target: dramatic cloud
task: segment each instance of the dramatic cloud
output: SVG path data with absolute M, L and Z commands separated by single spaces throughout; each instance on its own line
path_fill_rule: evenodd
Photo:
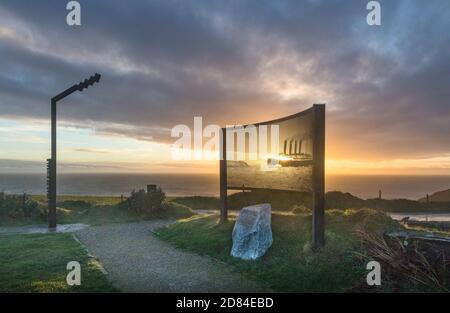
M 70 27 L 65 24 L 65 1 L 51 0 L 40 1 L 31 7 L 24 1 L 0 1 L 0 116 L 7 118 L 47 118 L 49 114 L 49 99 L 63 89 L 94 72 L 103 73 L 100 85 L 67 99 L 60 107 L 61 121 L 79 127 L 88 127 L 103 135 L 126 136 L 149 141 L 168 142 L 171 127 L 177 124 L 191 124 L 194 116 L 203 116 L 206 123 L 226 124 L 258 121 L 294 113 L 317 103 L 328 103 L 328 155 L 335 159 L 378 160 L 433 157 L 450 153 L 450 87 L 450 35 L 449 0 L 413 1 L 382 1 L 382 27 L 369 27 L 366 23 L 366 1 L 311 0 L 273 1 L 82 1 L 82 27 Z

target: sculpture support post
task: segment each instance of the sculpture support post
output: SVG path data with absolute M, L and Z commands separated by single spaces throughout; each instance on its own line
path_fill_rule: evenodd
M 56 228 L 56 153 L 56 133 L 56 100 L 52 99 L 51 104 L 51 157 L 48 167 L 49 165 L 48 173 L 49 177 L 48 186 L 48 224 L 49 228 Z
M 227 169 L 226 162 L 227 164 L 226 149 L 227 151 L 226 144 L 226 128 L 223 128 L 221 132 L 220 149 L 221 149 L 220 158 L 220 208 L 221 212 L 220 217 L 220 223 L 224 223 L 228 221 L 227 193 Z
M 314 104 L 314 128 L 313 151 L 313 174 L 312 172 L 313 194 L 312 235 L 313 249 L 317 250 L 324 246 L 325 242 L 324 236 L 325 232 L 325 202 L 324 198 L 325 196 L 325 104 Z
M 77 91 L 80 92 L 92 85 L 99 82 L 101 75 L 97 73 L 81 82 L 72 86 L 51 99 L 51 159 L 48 159 L 47 170 L 48 188 L 47 192 L 48 202 L 48 225 L 50 229 L 56 228 L 56 197 L 57 193 L 56 189 L 57 163 L 57 144 L 56 140 L 57 134 L 57 110 L 56 106 L 57 102 L 63 99 L 69 95 Z

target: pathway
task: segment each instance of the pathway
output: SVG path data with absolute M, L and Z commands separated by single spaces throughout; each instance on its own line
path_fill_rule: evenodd
M 90 253 L 99 259 L 105 268 L 113 284 L 124 292 L 261 292 L 268 291 L 234 271 L 226 264 L 214 259 L 177 249 L 156 237 L 152 232 L 156 229 L 169 223 L 168 221 L 149 221 L 136 223 L 106 225 L 86 228 L 76 233 L 79 240 L 88 247 Z

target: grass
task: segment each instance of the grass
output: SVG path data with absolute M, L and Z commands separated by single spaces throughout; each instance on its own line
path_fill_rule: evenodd
M 303 204 L 310 207 L 311 205 L 311 195 L 307 193 L 287 191 L 271 190 L 262 190 L 256 190 L 244 192 L 237 192 L 228 195 L 228 208 L 231 210 L 238 210 L 243 207 L 257 203 L 271 203 L 273 210 L 289 210 L 296 205 Z M 173 201 L 190 207 L 193 209 L 204 210 L 218 209 L 220 206 L 220 200 L 216 197 L 190 196 L 192 197 L 179 197 L 173 198 Z
M 158 216 L 141 216 L 119 209 L 120 197 L 116 196 L 68 196 L 60 195 L 58 199 L 58 223 L 84 223 L 92 225 L 97 225 L 111 223 L 122 223 L 139 221 L 145 219 L 172 217 L 179 218 L 193 215 L 189 209 L 217 210 L 219 206 L 219 199 L 215 197 L 203 197 L 199 196 L 185 197 L 169 197 L 168 202 L 170 206 L 169 210 Z M 424 204 L 417 201 L 407 200 L 380 200 L 376 199 L 362 200 L 347 193 L 335 192 L 327 192 L 326 197 L 327 209 L 335 209 L 344 210 L 348 208 L 362 208 L 369 207 L 384 211 L 399 212 L 403 211 L 432 212 L 444 211 L 449 209 L 448 203 L 438 203 Z M 256 190 L 251 192 L 240 192 L 229 195 L 228 203 L 230 209 L 238 209 L 251 204 L 264 202 L 271 203 L 274 210 L 284 210 L 288 212 L 299 207 L 311 208 L 311 196 L 307 193 L 267 190 Z M 18 226 L 32 224 L 46 223 L 46 216 L 44 212 L 39 216 L 32 218 L 16 218 L 2 214 L 0 209 L 0 226 Z M 32 199 L 39 203 L 42 210 L 46 207 L 46 195 L 33 195 Z
M 57 210 L 57 224 L 63 224 L 82 223 L 90 225 L 99 225 L 115 223 L 125 223 L 153 219 L 176 218 L 185 218 L 193 215 L 192 211 L 187 207 L 181 204 L 169 201 L 164 211 L 143 215 L 119 207 L 120 197 L 97 197 L 89 196 L 85 197 L 77 196 L 63 196 L 58 197 Z M 0 215 L 0 226 L 19 226 L 35 224 L 43 224 L 47 223 L 46 213 L 44 212 L 39 215 L 32 218 L 16 217 L 12 217 L 5 215 Z M 39 202 L 42 208 L 46 207 L 45 196 L 33 196 L 34 200 Z
M 135 222 L 144 220 L 157 219 L 174 218 L 176 219 L 189 217 L 193 215 L 190 209 L 180 204 L 169 202 L 166 208 L 162 211 L 149 214 L 139 214 L 131 212 L 116 205 L 93 205 L 87 201 L 83 206 L 83 203 L 75 203 L 66 201 L 58 205 L 57 218 L 58 222 L 63 224 L 72 223 L 83 223 L 91 225 L 99 225 L 115 223 L 122 223 Z
M 348 208 L 372 208 L 387 212 L 450 212 L 450 202 L 435 202 L 425 203 L 418 201 L 403 199 L 395 199 L 391 200 L 383 199 L 369 199 L 365 200 L 354 196 L 349 193 L 344 193 L 336 191 L 326 193 L 325 197 L 326 209 L 337 209 L 344 210 Z M 286 191 L 262 189 L 250 191 L 233 193 L 228 196 L 228 207 L 232 210 L 238 210 L 243 207 L 257 203 L 271 203 L 273 210 L 280 211 L 290 211 L 295 207 L 301 205 L 310 208 L 312 207 L 312 199 L 311 194 L 303 192 Z M 219 199 L 214 197 L 197 197 L 179 197 L 173 198 L 173 201 L 192 207 L 194 209 L 219 209 Z
M 36 234 L 28 235 L 0 236 L 0 260 L 2 260 L 0 270 L 0 292 L 111 292 L 116 291 L 108 282 L 99 269 L 99 264 L 93 259 L 88 257 L 83 247 L 69 234 Z M 82 223 L 92 225 L 133 222 L 150 219 L 179 218 L 186 218 L 194 215 L 188 207 L 176 203 L 168 202 L 163 211 L 145 215 L 141 215 L 119 207 L 118 202 L 121 198 L 103 197 L 70 197 L 58 197 L 57 218 L 57 224 Z M 66 276 L 68 272 L 65 267 L 69 261 L 77 261 L 81 264 L 82 274 L 82 286 L 72 286 L 66 285 Z M 0 216 L 0 225 L 15 226 L 30 224 L 46 223 L 46 217 L 27 218 Z M 35 196 L 35 201 L 42 201 L 46 199 Z
M 97 261 L 87 256 L 85 249 L 69 234 L 36 234 L 30 235 L 0 236 L 0 257 L 2 261 L 0 269 L 0 292 L 106 292 L 113 292 L 117 291 L 108 281 L 106 277 L 101 271 Z M 69 261 L 78 261 L 81 266 L 81 286 L 68 286 L 66 282 L 66 276 L 69 272 L 66 267 Z
M 61 195 L 57 197 L 58 202 L 75 201 L 81 201 L 91 203 L 95 205 L 115 205 L 120 203 L 121 198 L 118 196 L 75 196 L 65 195 Z M 46 203 L 47 200 L 46 195 L 31 195 L 32 199 L 39 202 L 44 203 Z
M 194 210 L 211 210 L 218 209 L 220 203 L 219 198 L 215 197 L 192 196 L 188 197 L 175 197 L 171 198 L 171 201 L 184 205 L 193 209 Z
M 388 282 L 392 290 L 396 290 L 412 292 L 449 292 L 450 288 L 449 282 L 450 272 L 447 270 L 448 264 L 446 257 L 448 254 L 448 246 L 438 242 L 431 242 L 407 239 L 407 245 L 403 239 L 382 236 L 378 234 L 373 234 L 361 231 L 360 236 L 364 250 L 362 257 L 369 261 L 374 260 L 380 262 L 383 273 L 384 280 Z
M 371 231 L 382 231 L 399 227 L 395 222 L 382 213 L 371 210 L 349 210 L 345 211 L 328 211 L 326 217 L 326 247 L 318 253 L 313 252 L 310 245 L 311 235 L 311 214 L 295 214 L 272 215 L 273 245 L 263 257 L 256 261 L 243 261 L 230 256 L 232 242 L 231 235 L 234 224 L 234 219 L 223 225 L 218 225 L 218 215 L 196 216 L 178 222 L 158 230 L 159 237 L 179 248 L 185 249 L 203 255 L 207 255 L 230 264 L 235 269 L 277 292 L 342 292 L 349 291 L 359 286 L 365 281 L 366 269 L 362 259 L 353 252 L 358 248 L 359 240 L 355 230 L 361 228 Z

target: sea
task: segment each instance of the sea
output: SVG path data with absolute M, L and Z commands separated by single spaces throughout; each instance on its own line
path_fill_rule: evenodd
M 149 184 L 159 185 L 165 191 L 168 196 L 219 196 L 219 176 L 212 174 L 101 174 L 66 174 L 58 174 L 58 195 L 87 195 L 110 196 L 128 195 L 134 189 L 139 190 Z M 357 175 L 331 175 L 326 177 L 326 190 L 347 192 L 364 199 L 377 197 L 380 189 L 384 199 L 411 199 L 416 200 L 438 191 L 450 189 L 450 176 L 403 176 Z M 25 192 L 31 194 L 46 194 L 46 174 L 0 174 L 0 191 L 17 194 Z

